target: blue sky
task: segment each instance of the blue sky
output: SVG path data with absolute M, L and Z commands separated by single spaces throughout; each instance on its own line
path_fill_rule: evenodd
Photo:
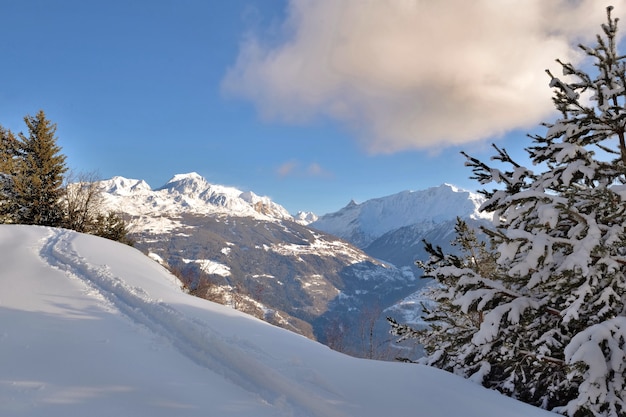
M 407 190 L 417 190 L 446 183 L 476 190 L 459 150 L 488 160 L 492 141 L 518 156 L 529 142 L 525 135 L 552 116 L 548 81 L 544 68 L 555 68 L 554 59 L 578 60 L 572 45 L 595 34 L 604 20 L 604 1 L 528 0 L 522 4 L 444 0 L 436 2 L 337 0 L 298 1 L 276 0 L 112 0 L 104 2 L 76 0 L 0 0 L 0 124 L 17 132 L 24 129 L 22 118 L 41 109 L 58 125 L 57 135 L 71 169 L 77 172 L 94 172 L 103 179 L 117 175 L 145 180 L 155 189 L 176 174 L 196 171 L 210 182 L 267 195 L 293 213 L 302 210 L 322 214 L 338 210 L 353 199 L 359 202 Z M 626 15 L 626 3 L 614 0 L 616 16 Z

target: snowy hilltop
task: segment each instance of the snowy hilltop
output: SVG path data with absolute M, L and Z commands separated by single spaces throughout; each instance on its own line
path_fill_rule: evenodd
M 414 365 L 355 359 L 333 351 L 324 346 L 231 309 L 184 293 L 175 277 L 137 250 L 118 243 L 65 230 L 44 227 L 0 225 L 0 355 L 4 358 L 0 381 L 0 416 L 77 416 L 108 417 L 113 415 L 167 417 L 216 416 L 306 416 L 331 417 L 401 415 L 488 417 L 534 417 L 555 415 L 514 400 L 437 369 Z
M 451 185 L 445 184 L 440 186 L 418 191 L 406 191 L 384 197 L 368 200 L 360 204 L 352 201 L 345 207 L 337 212 L 324 215 L 314 222 L 310 226 L 345 239 L 361 248 L 365 248 L 378 238 L 389 232 L 408 226 L 419 226 L 419 231 L 423 234 L 434 228 L 438 224 L 459 217 L 477 219 L 489 217 L 478 210 L 482 202 L 481 195 L 459 189 Z

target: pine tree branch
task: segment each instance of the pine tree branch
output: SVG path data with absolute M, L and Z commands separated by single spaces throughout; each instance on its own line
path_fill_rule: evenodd
M 564 360 L 556 358 L 549 356 L 539 354 L 526 350 L 519 350 L 518 352 L 523 355 L 528 356 L 530 356 L 542 361 L 556 364 L 562 366 L 566 366 L 566 362 Z

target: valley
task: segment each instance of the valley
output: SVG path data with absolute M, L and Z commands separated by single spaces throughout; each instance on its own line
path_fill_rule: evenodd
M 196 173 L 176 175 L 165 186 L 152 190 L 145 182 L 117 177 L 100 183 L 107 208 L 122 213 L 129 220 L 136 247 L 175 273 L 190 293 L 237 309 L 279 326 L 326 344 L 332 348 L 356 356 L 392 360 L 397 352 L 388 332 L 387 315 L 394 315 L 416 320 L 407 309 L 407 297 L 411 300 L 425 283 L 413 262 L 423 255 L 422 238 L 447 248 L 452 237 L 455 216 L 480 219 L 477 213 L 478 200 L 475 195 L 445 185 L 421 192 L 406 192 L 358 204 L 353 202 L 337 212 L 318 217 L 307 214 L 316 221 L 307 224 L 306 216 L 292 216 L 277 203 L 253 193 L 211 184 Z

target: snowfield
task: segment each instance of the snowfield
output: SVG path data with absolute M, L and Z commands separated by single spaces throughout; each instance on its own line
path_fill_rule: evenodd
M 177 280 L 155 261 L 127 246 L 95 237 L 59 229 L 29 226 L 0 225 L 0 416 L 107 416 L 235 416 L 258 417 L 271 416 L 378 417 L 391 415 L 503 417 L 534 417 L 555 415 L 508 398 L 450 374 L 423 366 L 355 359 L 333 351 L 324 346 L 226 307 L 187 295 L 180 290 Z

